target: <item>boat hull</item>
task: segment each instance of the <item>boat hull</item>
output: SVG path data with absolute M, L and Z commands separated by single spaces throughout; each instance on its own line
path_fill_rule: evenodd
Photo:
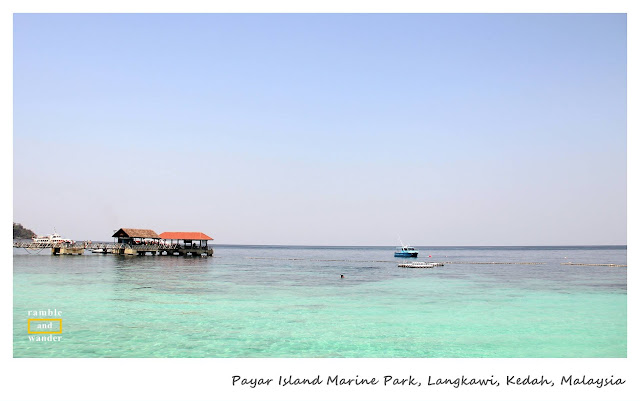
M 416 257 L 418 256 L 418 252 L 397 252 L 393 255 L 396 257 Z

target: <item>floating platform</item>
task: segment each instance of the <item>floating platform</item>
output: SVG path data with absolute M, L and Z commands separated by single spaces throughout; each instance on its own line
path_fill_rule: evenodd
M 440 262 L 414 262 L 410 263 L 404 263 L 398 264 L 398 267 L 409 268 L 431 268 L 439 266 L 444 266 L 444 263 Z

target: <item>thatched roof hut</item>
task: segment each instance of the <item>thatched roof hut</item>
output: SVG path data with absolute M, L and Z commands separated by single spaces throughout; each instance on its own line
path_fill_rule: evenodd
M 133 238 L 158 239 L 160 238 L 156 232 L 152 230 L 146 229 L 121 228 L 115 232 L 111 237 L 118 238 Z

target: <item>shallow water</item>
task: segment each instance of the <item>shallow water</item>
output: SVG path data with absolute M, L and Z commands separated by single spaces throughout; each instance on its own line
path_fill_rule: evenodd
M 446 261 L 446 266 L 429 269 L 400 269 L 392 247 L 283 247 L 216 246 L 214 258 L 154 256 L 139 257 L 89 254 L 78 256 L 27 255 L 23 250 L 14 250 L 14 357 L 471 357 L 627 357 L 626 267 L 568 266 L 561 263 L 626 264 L 626 247 L 420 247 L 420 261 Z M 26 328 L 30 311 L 52 309 L 62 312 L 63 330 L 59 342 L 32 342 Z M 534 262 L 542 264 L 475 264 L 481 262 Z

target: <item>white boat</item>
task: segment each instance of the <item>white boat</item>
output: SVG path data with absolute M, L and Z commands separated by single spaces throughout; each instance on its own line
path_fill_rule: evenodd
M 74 243 L 74 240 L 62 238 L 59 234 L 56 234 L 55 229 L 53 234 L 46 236 L 37 236 L 32 238 L 34 244 L 39 244 L 43 245 L 62 244 L 70 244 Z

